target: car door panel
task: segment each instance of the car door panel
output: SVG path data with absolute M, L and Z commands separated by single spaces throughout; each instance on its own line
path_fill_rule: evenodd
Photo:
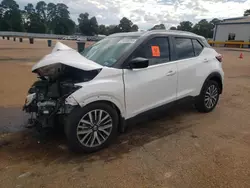
M 161 105 L 172 101 L 176 99 L 177 83 L 177 67 L 175 63 L 171 61 L 170 52 L 171 50 L 168 37 L 154 37 L 143 43 L 143 45 L 139 46 L 131 56 L 131 59 L 141 57 L 149 59 L 149 67 L 141 69 L 134 69 L 132 70 L 124 69 L 124 81 L 125 93 L 126 109 L 128 118 L 132 117 L 145 111 L 150 110 Z
M 175 63 L 171 62 L 171 63 L 162 64 L 151 66 L 147 68 L 143 69 L 131 70 L 124 70 L 125 95 L 126 103 L 126 109 L 128 118 L 157 107 L 172 101 L 176 100 L 177 80 L 177 67 Z
M 181 37 L 181 38 L 176 37 L 175 40 L 177 57 L 180 59 L 176 61 L 178 72 L 178 80 L 177 99 L 180 99 L 187 96 L 196 96 L 197 94 L 197 86 L 200 82 L 201 78 L 202 80 L 204 76 L 204 71 L 208 70 L 207 64 L 208 66 L 209 62 L 209 59 L 205 59 L 207 58 L 203 55 L 202 48 L 200 45 L 200 49 L 197 49 L 199 44 L 197 40 L 193 39 L 185 38 Z M 193 40 L 195 40 L 197 44 L 195 46 L 194 44 Z

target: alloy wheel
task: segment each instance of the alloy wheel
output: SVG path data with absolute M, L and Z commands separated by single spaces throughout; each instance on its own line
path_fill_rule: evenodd
M 81 144 L 87 147 L 95 147 L 99 146 L 105 142 L 109 137 L 111 133 L 113 125 L 112 119 L 109 113 L 104 110 L 100 109 L 96 109 L 88 112 L 82 116 L 81 120 L 79 122 L 77 128 L 77 137 Z
M 218 88 L 214 85 L 210 85 L 212 86 L 209 86 L 205 94 L 204 102 L 206 107 L 209 109 L 213 108 L 215 106 L 218 99 Z

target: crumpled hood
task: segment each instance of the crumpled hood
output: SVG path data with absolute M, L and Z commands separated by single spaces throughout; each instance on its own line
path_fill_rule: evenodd
M 79 53 L 75 50 L 66 45 L 62 44 L 61 42 L 57 42 L 56 46 L 53 48 L 52 53 L 48 54 L 32 67 L 32 72 L 42 67 L 53 64 L 60 63 L 73 67 L 84 70 L 88 71 L 102 68 L 103 66 L 100 65 L 84 57 Z

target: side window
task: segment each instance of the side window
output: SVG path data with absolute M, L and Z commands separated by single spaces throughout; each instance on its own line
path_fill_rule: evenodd
M 203 49 L 203 47 L 200 43 L 200 42 L 195 39 L 192 39 L 194 49 L 196 57 L 197 56 L 201 53 L 201 52 Z
M 170 61 L 170 53 L 169 42 L 168 37 L 155 37 L 157 38 L 150 39 L 147 43 L 142 45 L 136 50 L 132 56 L 132 58 L 141 57 L 149 59 L 149 65 L 153 65 L 158 64 L 165 63 Z
M 194 57 L 195 55 L 191 39 L 185 38 L 175 38 L 176 44 L 176 51 L 178 59 L 184 59 Z

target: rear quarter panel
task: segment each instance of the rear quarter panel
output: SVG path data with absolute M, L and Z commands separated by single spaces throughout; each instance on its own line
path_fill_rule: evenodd
M 201 53 L 199 57 L 198 57 L 201 64 L 201 66 L 197 66 L 196 72 L 196 76 L 197 78 L 195 82 L 197 90 L 194 90 L 193 96 L 195 96 L 199 95 L 203 85 L 206 80 L 209 76 L 210 74 L 215 73 L 219 73 L 221 76 L 223 82 L 224 73 L 222 67 L 222 63 L 217 60 L 215 56 L 219 55 L 213 48 L 209 48 L 205 47 L 203 51 Z M 205 59 L 208 62 L 204 62 Z
M 177 99 L 178 99 L 189 96 L 195 96 L 199 95 L 202 87 L 205 81 L 211 73 L 216 72 L 222 75 L 223 75 L 221 64 L 216 58 L 218 54 L 214 49 L 205 47 L 201 53 L 197 56 L 192 58 L 180 60 L 177 61 L 178 73 L 178 86 Z

